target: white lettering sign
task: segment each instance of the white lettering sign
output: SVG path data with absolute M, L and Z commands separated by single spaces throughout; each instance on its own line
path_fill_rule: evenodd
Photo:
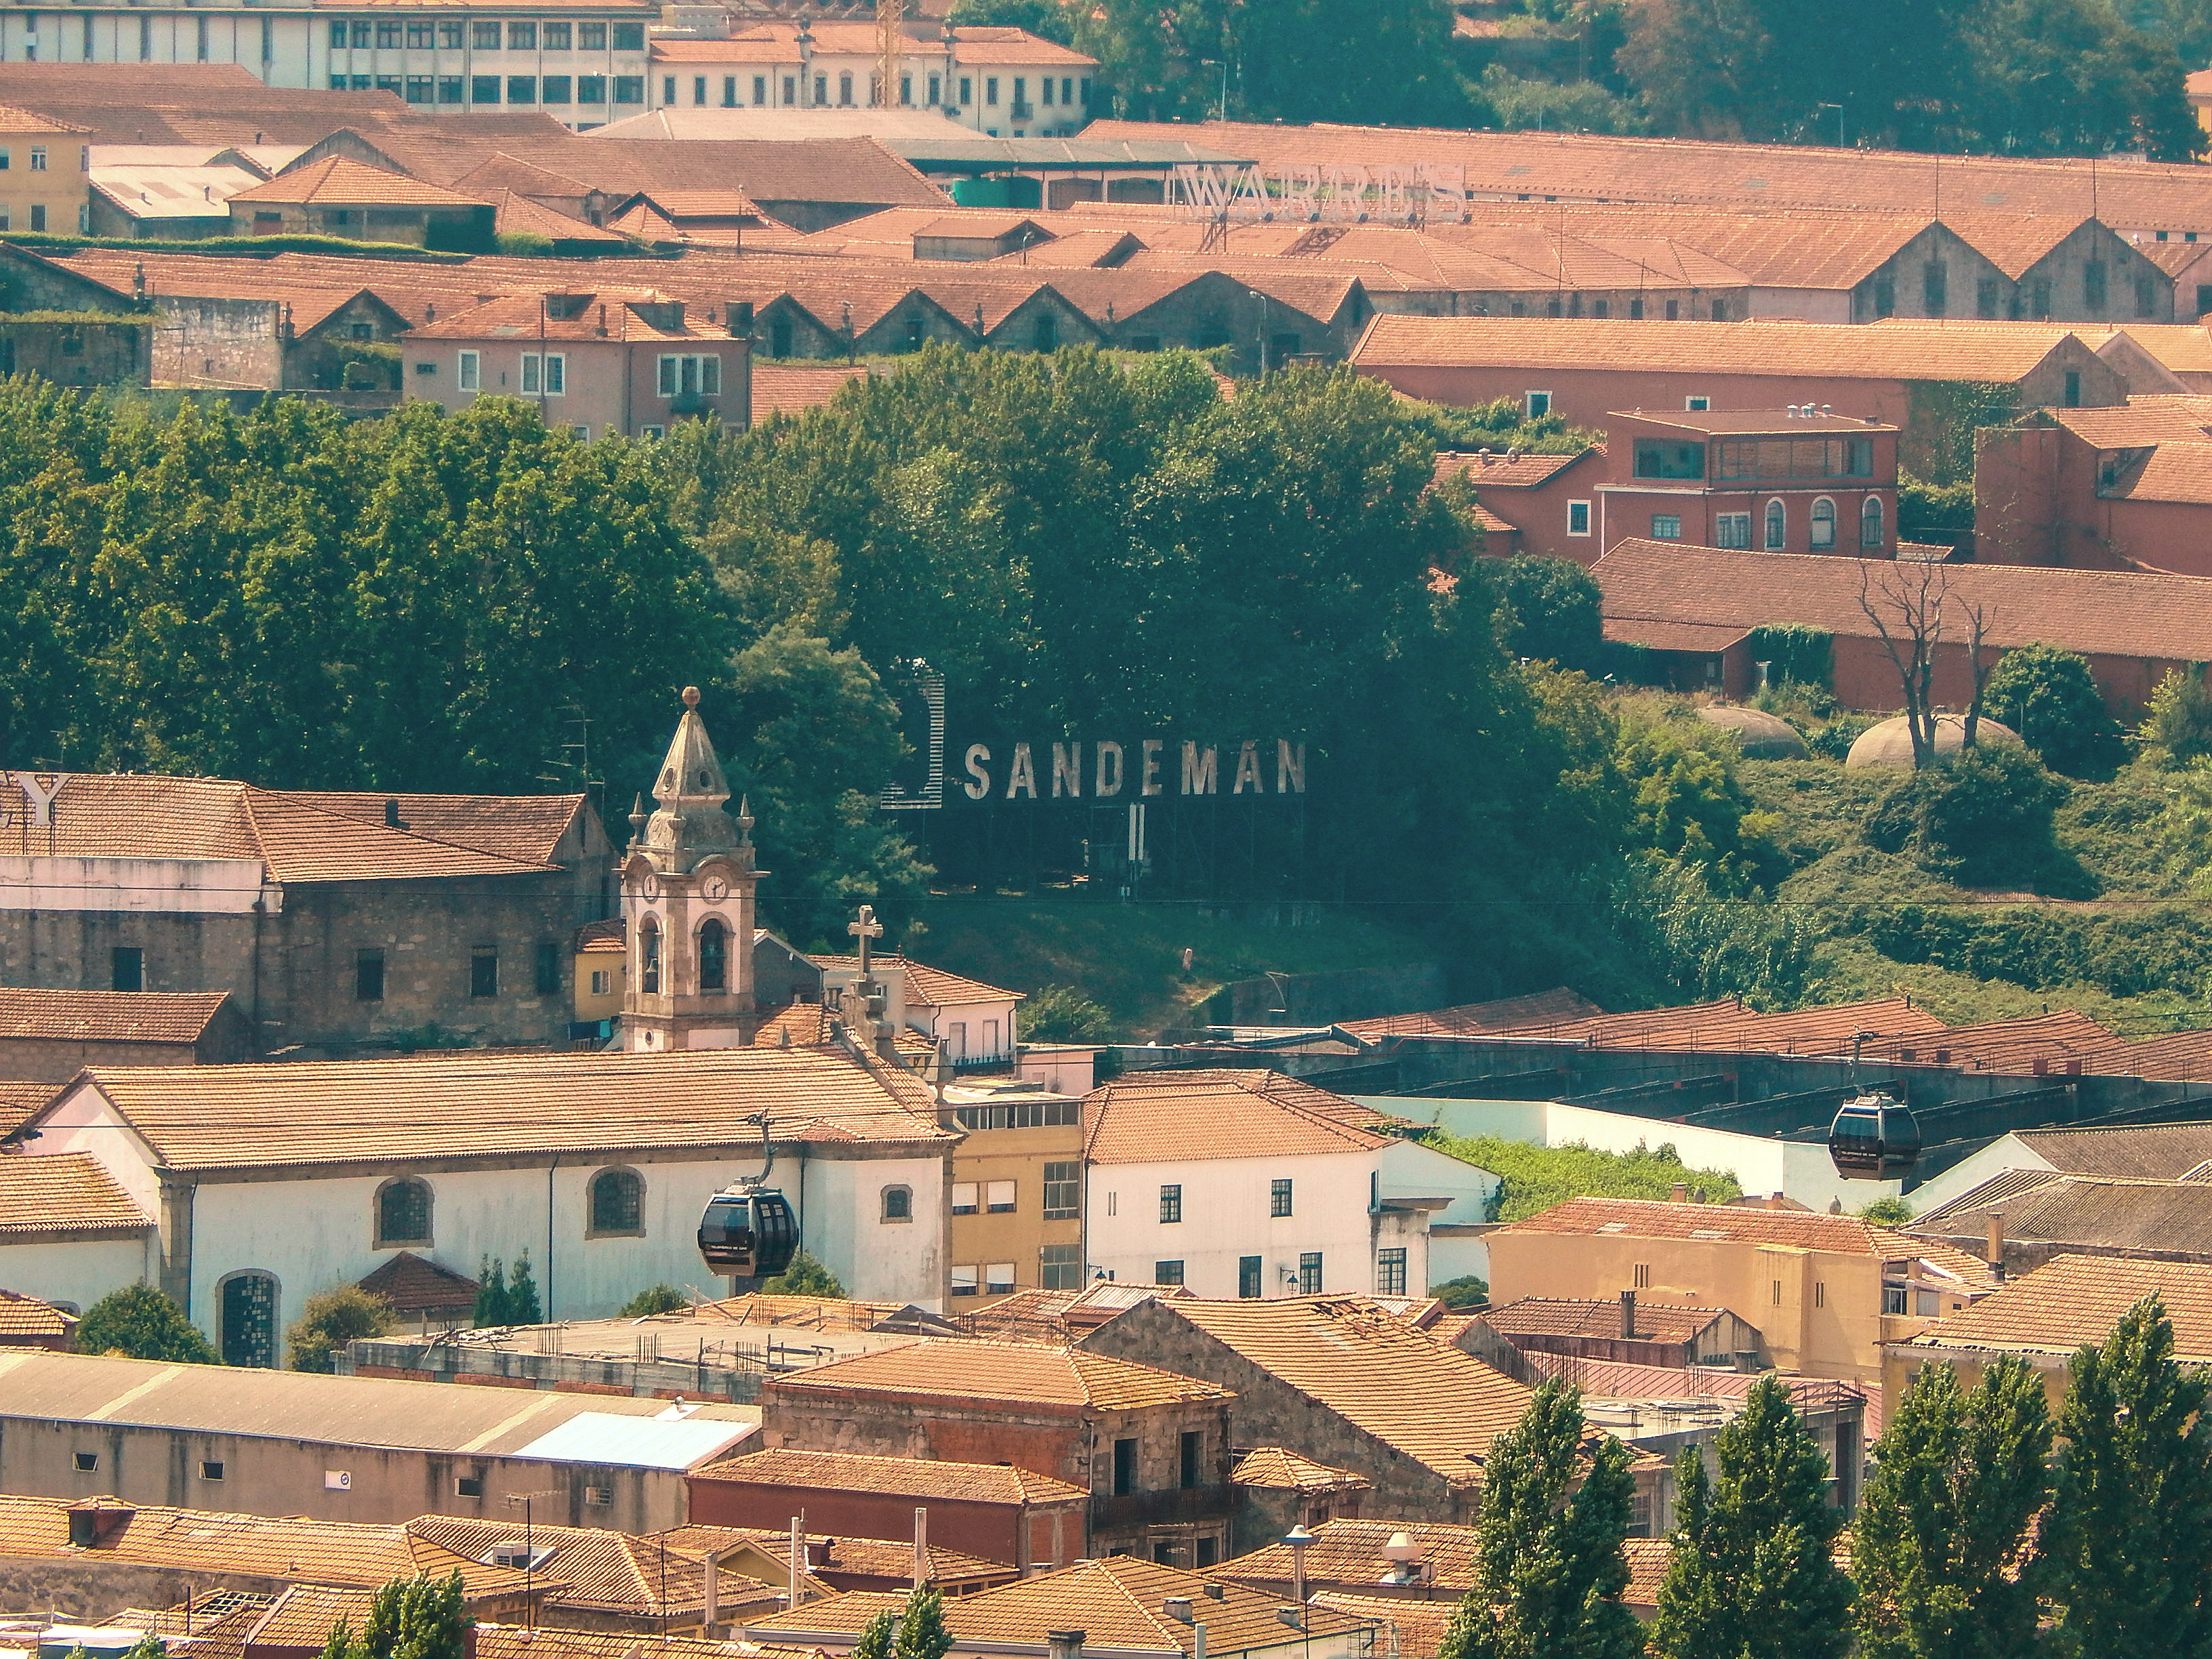
M 1180 164 L 1175 168 L 1174 198 L 1194 218 L 1235 222 L 1411 223 L 1466 219 L 1469 200 L 1463 163 L 1418 162 L 1395 166 Z
M 1224 745 L 1148 738 L 1137 742 L 1133 763 L 1124 744 L 1103 739 L 1091 744 L 1097 758 L 1086 773 L 1083 742 L 1013 743 L 1008 769 L 994 772 L 992 746 L 973 743 L 965 749 L 960 792 L 969 801 L 1063 799 L 1110 800 L 1123 795 L 1133 773 L 1136 796 L 1302 795 L 1306 793 L 1307 745 L 1275 738 L 1273 788 L 1267 782 L 1265 742 L 1246 739 L 1232 747 L 1234 760 L 1224 785 Z M 1037 760 L 1050 748 L 1049 791 L 1040 787 Z

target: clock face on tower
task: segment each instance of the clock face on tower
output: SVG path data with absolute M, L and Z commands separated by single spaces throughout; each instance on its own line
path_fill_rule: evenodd
M 700 890 L 702 897 L 708 902 L 719 902 L 726 898 L 730 890 L 729 883 L 726 877 L 719 874 L 708 875 L 702 883 Z

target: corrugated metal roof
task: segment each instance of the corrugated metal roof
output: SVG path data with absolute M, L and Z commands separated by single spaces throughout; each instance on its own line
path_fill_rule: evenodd
M 670 1421 L 659 1416 L 647 1418 L 586 1411 L 515 1450 L 514 1455 L 620 1467 L 688 1470 L 721 1455 L 758 1430 L 758 1424 L 690 1419 Z

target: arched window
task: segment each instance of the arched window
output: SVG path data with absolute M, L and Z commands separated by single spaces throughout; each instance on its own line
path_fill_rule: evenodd
M 661 972 L 661 939 L 658 922 L 654 917 L 647 915 L 641 921 L 639 933 L 640 981 L 641 993 L 647 994 L 657 994 L 660 992 Z
M 382 1249 L 428 1246 L 432 1241 L 432 1194 L 428 1183 L 416 1178 L 404 1177 L 389 1180 L 378 1189 L 375 1202 L 375 1248 Z
M 589 1187 L 590 1234 L 593 1236 L 621 1235 L 641 1237 L 644 1184 L 640 1175 L 628 1169 L 609 1168 L 594 1174 Z
M 1787 522 L 1786 507 L 1779 499 L 1769 501 L 1765 511 L 1765 528 L 1764 548 L 1768 550 L 1785 550 L 1787 546 Z
M 250 1270 L 231 1273 L 219 1284 L 220 1351 L 223 1364 L 272 1368 L 277 1364 L 277 1279 L 266 1272 Z
M 1885 544 L 1885 515 L 1881 498 L 1869 495 L 1863 501 L 1861 511 L 1861 545 L 1863 550 L 1880 550 Z
M 726 988 L 728 930 L 720 920 L 710 917 L 701 927 L 698 936 L 699 987 L 702 992 L 720 992 Z
M 882 1191 L 882 1219 L 886 1222 L 903 1222 L 912 1220 L 912 1196 L 910 1188 L 902 1185 L 885 1187 Z
M 1834 501 L 1831 498 L 1822 497 L 1815 500 L 1810 511 L 1809 547 L 1814 550 L 1832 550 L 1836 545 L 1836 509 Z

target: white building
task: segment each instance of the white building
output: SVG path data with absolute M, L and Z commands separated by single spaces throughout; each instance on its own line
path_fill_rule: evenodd
M 910 27 L 892 100 L 884 100 L 877 86 L 877 30 L 873 21 L 797 23 L 777 21 L 740 30 L 725 40 L 657 36 L 652 42 L 651 107 L 859 109 L 888 106 L 936 112 L 979 133 L 1007 137 L 1066 136 L 1079 131 L 1091 118 L 1091 88 L 1097 60 L 1013 27 L 945 27 L 941 38 L 925 38 Z
M 893 954 L 872 957 L 871 969 L 887 991 L 887 1015 L 896 1027 L 932 1038 L 955 1068 L 999 1068 L 1012 1065 L 1018 1045 L 1017 1006 L 1026 994 L 998 988 Z M 811 958 L 823 969 L 824 992 L 848 988 L 860 975 L 858 956 L 817 955 Z
M 1399 1134 L 1401 1119 L 1269 1071 L 1162 1071 L 1129 1073 L 1085 1097 L 1088 1144 L 1086 1271 L 1134 1282 L 1185 1285 L 1204 1298 L 1267 1298 L 1337 1292 L 1392 1296 L 1425 1293 L 1430 1284 L 1430 1222 L 1480 1222 L 1498 1177 Z

